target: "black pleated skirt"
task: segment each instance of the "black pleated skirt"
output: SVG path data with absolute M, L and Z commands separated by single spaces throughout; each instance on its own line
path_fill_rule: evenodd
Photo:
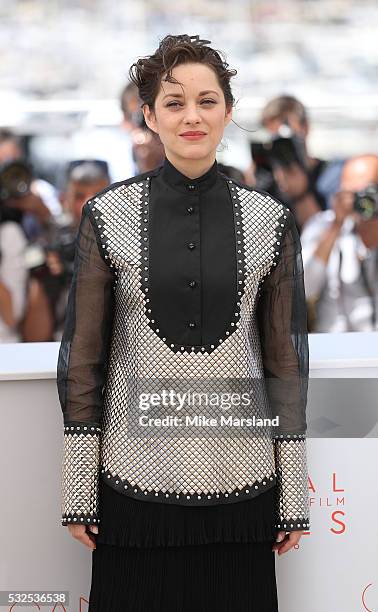
M 193 507 L 147 502 L 126 496 L 102 482 L 100 486 L 100 502 L 101 522 L 92 557 L 92 572 L 88 612 L 184 612 L 196 610 L 207 612 L 278 612 L 275 566 L 275 553 L 271 550 L 277 533 L 274 527 L 274 487 L 250 500 L 217 506 Z
M 132 548 L 101 544 L 93 551 L 92 578 L 88 612 L 194 612 L 278 612 L 275 573 L 275 561 L 270 542 L 257 543 L 223 543 L 172 547 Z

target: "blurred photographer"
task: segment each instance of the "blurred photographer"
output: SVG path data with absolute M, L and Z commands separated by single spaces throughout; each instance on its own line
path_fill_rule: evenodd
M 294 214 L 299 231 L 310 217 L 320 211 L 330 207 L 333 194 L 339 189 L 340 178 L 344 160 L 327 161 L 310 156 L 307 149 L 307 138 L 310 127 L 306 109 L 300 101 L 291 96 L 283 95 L 269 101 L 262 110 L 261 123 L 272 136 L 271 143 L 252 143 L 252 155 L 255 163 L 256 181 L 256 186 L 262 188 L 287 204 Z
M 321 212 L 310 218 L 303 227 L 301 237 L 306 296 L 308 300 L 310 331 L 317 332 L 366 331 L 377 330 L 378 266 L 378 156 L 371 154 L 353 158 L 345 163 L 341 179 L 341 190 L 334 196 L 332 209 Z
M 138 89 L 135 84 L 129 82 L 122 91 L 121 96 L 121 107 L 123 114 L 123 128 L 129 131 L 132 145 L 132 153 L 135 166 L 135 174 L 149 171 L 160 165 L 163 161 L 165 156 L 163 147 L 159 137 L 156 133 L 149 129 L 145 121 L 141 106 Z
M 60 339 L 65 315 L 68 293 L 71 283 L 74 266 L 75 243 L 84 204 L 97 193 L 103 190 L 110 184 L 109 169 L 107 162 L 102 160 L 76 160 L 69 163 L 67 169 L 67 182 L 65 190 L 62 195 L 63 213 L 56 218 L 55 239 L 51 239 L 47 251 L 46 261 L 50 274 L 49 289 L 50 301 L 54 315 L 54 336 L 56 340 Z
M 32 241 L 41 235 L 53 216 L 61 213 L 61 206 L 55 188 L 48 182 L 35 176 L 31 165 L 25 158 L 20 138 L 8 129 L 0 129 L 0 173 L 2 184 L 6 186 L 9 180 L 14 186 L 18 180 L 20 187 L 16 193 L 16 197 L 12 197 L 12 193 L 3 193 L 3 199 L 7 198 L 8 205 L 16 208 L 23 213 L 22 218 L 22 225 L 28 239 Z M 26 184 L 21 186 L 21 182 Z
M 22 335 L 20 331 L 20 324 L 26 310 L 29 277 L 25 257 L 27 240 L 21 224 L 23 214 L 17 210 L 9 209 L 0 197 L 0 343 L 10 343 L 22 341 Z
M 121 92 L 119 101 L 122 114 L 121 122 L 117 125 L 95 125 L 90 120 L 86 122 L 70 136 L 70 148 L 73 159 L 91 159 L 98 158 L 107 162 L 110 182 L 116 182 L 127 179 L 137 174 L 138 169 L 133 156 L 133 149 L 131 135 L 131 131 L 135 126 L 135 116 L 137 112 L 139 100 L 138 90 L 132 84 L 128 84 Z M 66 177 L 62 177 L 64 182 Z
M 138 89 L 133 83 L 129 82 L 120 90 L 119 103 L 123 118 L 118 126 L 97 126 L 89 124 L 85 124 L 71 136 L 70 146 L 75 158 L 100 158 L 107 162 L 109 169 L 110 183 L 125 180 L 137 174 L 149 170 L 161 164 L 163 151 L 160 141 L 146 125 L 141 107 Z

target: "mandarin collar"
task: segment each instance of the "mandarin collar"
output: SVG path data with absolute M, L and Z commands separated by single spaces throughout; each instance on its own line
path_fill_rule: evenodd
M 202 175 L 193 179 L 190 178 L 183 174 L 165 157 L 162 167 L 161 174 L 164 181 L 172 187 L 186 194 L 193 194 L 206 191 L 214 185 L 217 179 L 218 171 L 218 165 L 216 159 L 208 171 Z

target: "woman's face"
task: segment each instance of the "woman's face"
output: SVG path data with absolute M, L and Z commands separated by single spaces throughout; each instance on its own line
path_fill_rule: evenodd
M 223 136 L 224 129 L 231 119 L 232 115 L 232 106 L 227 111 L 223 92 L 218 83 L 216 73 L 208 65 L 197 63 L 178 64 L 172 71 L 172 76 L 179 81 L 181 85 L 162 80 L 159 92 L 156 98 L 154 111 L 144 105 L 144 115 L 148 127 L 158 134 L 163 144 L 166 155 L 171 161 L 178 160 L 209 160 L 210 165 L 215 158 L 216 149 Z M 191 132 L 201 132 L 200 136 L 189 136 Z

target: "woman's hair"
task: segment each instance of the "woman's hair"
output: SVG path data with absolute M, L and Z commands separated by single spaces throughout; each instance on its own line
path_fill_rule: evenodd
M 151 55 L 139 59 L 130 66 L 129 73 L 130 81 L 138 87 L 139 95 L 142 101 L 142 105 L 147 104 L 152 110 L 160 88 L 162 76 L 166 73 L 164 80 L 173 83 L 180 83 L 172 75 L 172 69 L 181 64 L 195 62 L 208 65 L 216 74 L 220 86 L 223 92 L 227 108 L 233 105 L 235 101 L 231 90 L 230 79 L 238 73 L 235 69 L 229 69 L 223 54 L 206 45 L 212 41 L 198 39 L 199 35 L 191 36 L 185 34 L 179 35 L 168 34 L 160 43 L 158 49 Z

